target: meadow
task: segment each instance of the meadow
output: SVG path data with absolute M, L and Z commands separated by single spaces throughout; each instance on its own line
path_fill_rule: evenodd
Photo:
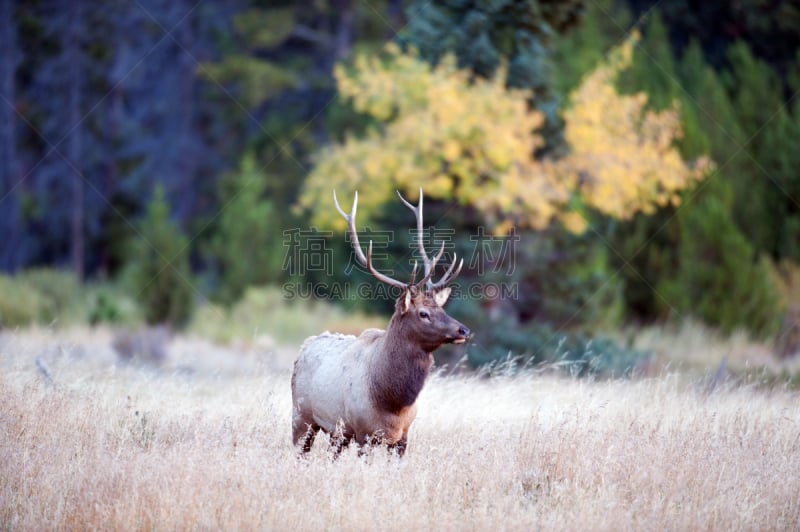
M 32 328 L 0 333 L 0 527 L 6 530 L 83 529 L 130 530 L 588 530 L 797 530 L 800 526 L 800 393 L 787 386 L 762 386 L 757 379 L 718 378 L 716 355 L 728 356 L 728 367 L 745 367 L 768 355 L 743 339 L 720 340 L 697 328 L 639 334 L 635 342 L 656 347 L 660 367 L 631 380 L 578 380 L 544 368 L 520 372 L 501 367 L 488 374 L 443 368 L 426 383 L 405 457 L 401 460 L 378 447 L 363 455 L 350 448 L 334 461 L 325 439 L 320 438 L 307 458 L 299 458 L 290 441 L 290 367 L 297 350 L 295 345 L 258 340 L 224 346 L 188 334 L 171 339 L 166 360 L 159 367 L 139 362 L 121 363 L 111 347 L 114 333 L 108 328 L 73 327 L 63 330 Z

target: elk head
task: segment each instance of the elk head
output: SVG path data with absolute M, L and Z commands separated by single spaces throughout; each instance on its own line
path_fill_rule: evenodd
M 423 239 L 423 195 L 421 187 L 418 206 L 412 205 L 397 191 L 399 198 L 415 215 L 417 223 L 417 243 L 423 263 L 423 278 L 416 283 L 417 265 L 416 261 L 408 284 L 394 279 L 377 271 L 372 262 L 372 241 L 369 242 L 366 257 L 360 246 L 355 225 L 358 197 L 356 191 L 351 212 L 346 214 L 340 206 L 334 190 L 334 200 L 337 210 L 347 222 L 351 241 L 357 259 L 376 279 L 404 291 L 395 304 L 395 312 L 390 323 L 390 329 L 396 329 L 402 336 L 430 353 L 444 343 L 464 344 L 470 334 L 469 329 L 446 313 L 443 308 L 451 293 L 451 288 L 446 285 L 458 276 L 463 266 L 463 258 L 459 261 L 456 269 L 456 255 L 442 277 L 436 283 L 432 279 L 435 269 L 444 252 L 444 242 L 436 255 L 431 260 L 425 249 Z

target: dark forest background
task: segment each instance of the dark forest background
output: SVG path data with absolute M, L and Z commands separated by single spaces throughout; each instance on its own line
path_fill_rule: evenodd
M 489 76 L 503 59 L 509 62 L 508 86 L 535 89 L 537 107 L 547 115 L 545 152 L 563 150 L 560 115 L 567 93 L 635 28 L 641 32 L 632 67 L 619 80 L 621 91 L 645 91 L 654 110 L 679 102 L 684 135 L 677 142 L 685 158 L 708 154 L 717 163 L 715 172 L 686 193 L 681 208 L 670 207 L 626 221 L 596 220 L 596 231 L 578 237 L 556 227 L 521 234 L 517 299 L 498 305 L 482 301 L 456 301 L 453 313 L 489 325 L 483 344 L 499 346 L 484 358 L 533 351 L 549 343 L 566 341 L 553 331 L 582 335 L 610 326 L 694 317 L 728 332 L 741 327 L 756 335 L 774 337 L 800 297 L 800 10 L 798 2 L 584 1 L 306 1 L 300 2 L 145 0 L 130 2 L 76 0 L 72 2 L 0 0 L 0 262 L 7 309 L 21 306 L 20 282 L 52 296 L 62 283 L 110 283 L 136 298 L 148 322 L 184 323 L 198 303 L 235 304 L 250 286 L 286 283 L 294 279 L 286 267 L 287 229 L 309 229 L 308 213 L 294 207 L 319 150 L 370 124 L 337 95 L 332 67 L 361 53 L 376 53 L 389 41 L 416 48 L 431 63 L 450 51 L 477 76 Z M 113 320 L 120 314 L 113 290 L 91 304 L 92 320 Z M 406 213 L 395 205 L 382 221 L 384 229 Z M 337 232 L 328 244 L 346 254 L 346 244 Z M 5 325 L 14 325 L 12 310 L 6 310 Z M 464 280 L 477 279 L 477 272 L 465 271 Z M 337 266 L 333 278 L 347 279 Z

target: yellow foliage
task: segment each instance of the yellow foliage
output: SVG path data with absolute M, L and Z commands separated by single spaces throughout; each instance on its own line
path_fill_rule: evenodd
M 443 148 L 442 155 L 447 162 L 452 162 L 456 160 L 461 154 L 461 146 L 459 142 L 453 139 L 445 141 Z
M 585 217 L 578 213 L 572 212 L 566 212 L 559 219 L 566 229 L 576 234 L 584 233 L 588 225 Z
M 415 53 L 404 54 L 394 45 L 388 45 L 385 57 L 358 58 L 351 70 L 338 65 L 335 71 L 339 92 L 351 101 L 355 109 L 385 122 L 383 130 L 360 139 L 349 138 L 342 144 L 320 152 L 314 169 L 306 183 L 299 205 L 313 210 L 313 223 L 321 227 L 342 226 L 331 204 L 331 188 L 349 191 L 359 189 L 359 206 L 366 213 L 381 206 L 397 188 L 413 197 L 420 184 L 430 198 L 457 199 L 466 204 L 481 205 L 485 216 L 499 224 L 516 205 L 508 190 L 528 191 L 533 197 L 545 195 L 537 189 L 538 180 L 532 178 L 536 165 L 530 156 L 543 141 L 535 131 L 544 123 L 542 114 L 528 107 L 530 91 L 508 90 L 504 87 L 505 71 L 501 68 L 494 79 L 470 81 L 470 72 L 458 69 L 454 57 L 445 57 L 436 68 L 419 59 Z M 549 217 L 536 212 L 537 202 L 524 202 L 530 212 L 527 225 L 544 225 L 537 220 Z
M 638 212 L 651 213 L 658 207 L 679 204 L 679 192 L 707 174 L 711 167 L 711 161 L 703 157 L 691 166 L 686 164 L 672 143 L 682 135 L 678 106 L 659 112 L 645 110 L 647 99 L 646 94 L 621 95 L 614 89 L 614 83 L 619 72 L 630 65 L 634 41 L 631 39 L 612 52 L 608 60 L 585 78 L 577 90 L 570 96 L 569 107 L 565 113 L 565 137 L 572 153 L 562 162 L 583 175 L 579 192 L 587 205 L 606 215 L 620 219 L 628 219 Z
M 334 73 L 340 94 L 351 101 L 354 108 L 383 122 L 382 129 L 322 150 L 300 196 L 299 206 L 313 212 L 312 223 L 319 227 L 343 228 L 343 222 L 331 205 L 332 188 L 348 194 L 357 189 L 362 222 L 391 198 L 395 188 L 413 197 L 420 184 L 431 199 L 454 200 L 477 209 L 491 229 L 500 233 L 516 225 L 539 229 L 557 220 L 576 234 L 587 229 L 586 216 L 569 208 L 576 203 L 621 220 L 640 212 L 651 212 L 657 207 L 679 202 L 679 192 L 709 171 L 711 162 L 704 158 L 691 167 L 683 161 L 672 142 L 681 135 L 678 107 L 660 112 L 646 111 L 646 94 L 620 95 L 613 85 L 618 73 L 630 64 L 633 43 L 631 39 L 611 54 L 606 62 L 585 78 L 582 84 L 569 98 L 570 104 L 564 115 L 569 154 L 558 160 L 532 158 L 535 150 L 544 144 L 538 131 L 545 122 L 542 113 L 530 108 L 531 91 L 505 88 L 506 69 L 502 68 L 491 79 L 474 78 L 469 71 L 457 69 L 455 58 L 447 55 L 435 68 L 420 59 L 414 51 L 403 53 L 392 43 L 381 57 L 358 57 L 351 68 L 337 66 Z

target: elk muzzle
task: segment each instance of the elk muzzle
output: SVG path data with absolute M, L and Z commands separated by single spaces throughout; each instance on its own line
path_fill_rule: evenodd
M 458 323 L 457 326 L 457 330 L 456 334 L 452 337 L 448 339 L 449 343 L 458 344 L 462 344 L 466 342 L 472 332 L 467 327 L 462 324 Z

